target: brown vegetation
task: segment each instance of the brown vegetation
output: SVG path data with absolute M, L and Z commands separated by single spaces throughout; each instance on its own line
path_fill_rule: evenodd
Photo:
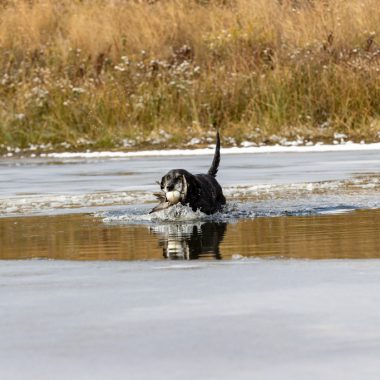
M 192 137 L 208 138 L 214 124 L 221 125 L 224 138 L 240 141 L 247 139 L 258 143 L 279 142 L 281 138 L 332 141 L 336 132 L 344 133 L 353 140 L 378 140 L 380 129 L 380 25 L 380 8 L 376 0 L 297 0 L 167 0 L 145 1 L 111 0 L 8 0 L 0 2 L 0 142 L 3 146 L 28 147 L 31 143 L 77 148 L 90 145 L 96 148 L 126 146 L 141 146 L 158 143 L 168 146 L 187 143 Z

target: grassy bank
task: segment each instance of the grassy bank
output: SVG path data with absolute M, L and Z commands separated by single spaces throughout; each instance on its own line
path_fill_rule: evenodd
M 33 144 L 65 149 L 92 148 L 139 147 L 160 144 L 168 147 L 186 143 L 194 137 L 204 139 L 213 135 L 213 124 L 219 125 L 227 142 L 250 140 L 259 143 L 275 143 L 284 138 L 293 140 L 299 137 L 313 141 L 332 141 L 338 132 L 355 141 L 378 141 L 380 131 L 380 8 L 376 0 L 301 0 L 297 1 L 283 0 L 176 0 L 139 1 L 117 0 L 7 0 L 0 3 L 0 145 L 25 148 Z

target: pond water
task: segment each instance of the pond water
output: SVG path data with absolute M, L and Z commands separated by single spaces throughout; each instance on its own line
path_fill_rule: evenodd
M 253 219 L 245 219 L 233 222 L 219 221 L 199 221 L 171 222 L 140 225 L 130 224 L 106 223 L 99 217 L 89 214 L 9 218 L 0 219 L 0 233 L 2 237 L 0 252 L 0 259 L 25 259 L 36 258 L 78 260 L 160 260 L 164 258 L 184 260 L 202 259 L 206 260 L 239 259 L 259 257 L 280 258 L 334 259 L 339 258 L 380 258 L 380 210 L 362 210 L 337 214 L 300 216 L 261 217 Z
M 116 159 L 88 158 L 59 159 L 55 158 L 4 159 L 0 163 L 2 174 L 0 182 L 0 259 L 18 259 L 41 258 L 77 260 L 125 260 L 198 259 L 215 260 L 257 257 L 312 258 L 374 258 L 380 256 L 380 238 L 378 233 L 380 225 L 380 154 L 377 150 L 350 152 L 284 153 L 232 155 L 223 156 L 218 178 L 229 201 L 224 211 L 210 217 L 179 205 L 158 213 L 148 214 L 154 203 L 153 192 L 158 189 L 155 183 L 168 169 L 180 166 L 194 172 L 206 172 L 212 156 L 183 156 L 179 165 L 177 157 L 143 157 Z
M 170 168 L 181 167 L 196 173 L 206 171 L 213 156 L 114 158 L 37 158 L 0 160 L 0 319 L 0 376 L 11 380 L 36 379 L 124 379 L 128 376 L 139 380 L 177 378 L 185 380 L 196 379 L 240 380 L 261 379 L 379 379 L 380 336 L 378 325 L 380 309 L 380 177 L 380 150 L 362 151 L 223 155 L 218 178 L 229 201 L 223 212 L 208 216 L 179 205 L 150 215 L 149 211 L 155 204 L 156 181 Z

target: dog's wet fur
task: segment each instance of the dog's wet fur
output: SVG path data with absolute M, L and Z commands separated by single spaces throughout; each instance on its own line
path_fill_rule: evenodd
M 161 193 L 155 194 L 161 203 L 151 210 L 151 213 L 157 211 L 168 208 L 174 204 L 167 200 L 165 193 L 177 190 L 180 194 L 179 202 L 183 205 L 188 205 L 194 211 L 199 210 L 206 214 L 212 214 L 221 210 L 226 201 L 221 187 L 215 178 L 218 171 L 220 160 L 220 139 L 219 132 L 217 132 L 216 141 L 216 146 L 213 161 L 207 174 L 196 174 L 194 175 L 183 169 L 174 169 L 169 171 L 166 175 L 162 177 L 160 184 L 161 189 Z

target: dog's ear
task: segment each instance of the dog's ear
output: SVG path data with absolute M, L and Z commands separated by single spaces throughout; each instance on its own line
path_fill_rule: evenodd
M 188 185 L 185 175 L 182 174 L 180 178 L 182 183 L 182 193 L 186 195 L 188 191 Z
M 195 199 L 199 196 L 200 190 L 199 185 L 195 178 L 192 174 L 188 173 L 184 173 L 186 174 L 183 174 L 184 179 L 184 183 L 186 183 L 187 190 L 186 194 L 186 198 L 189 200 L 191 199 Z

